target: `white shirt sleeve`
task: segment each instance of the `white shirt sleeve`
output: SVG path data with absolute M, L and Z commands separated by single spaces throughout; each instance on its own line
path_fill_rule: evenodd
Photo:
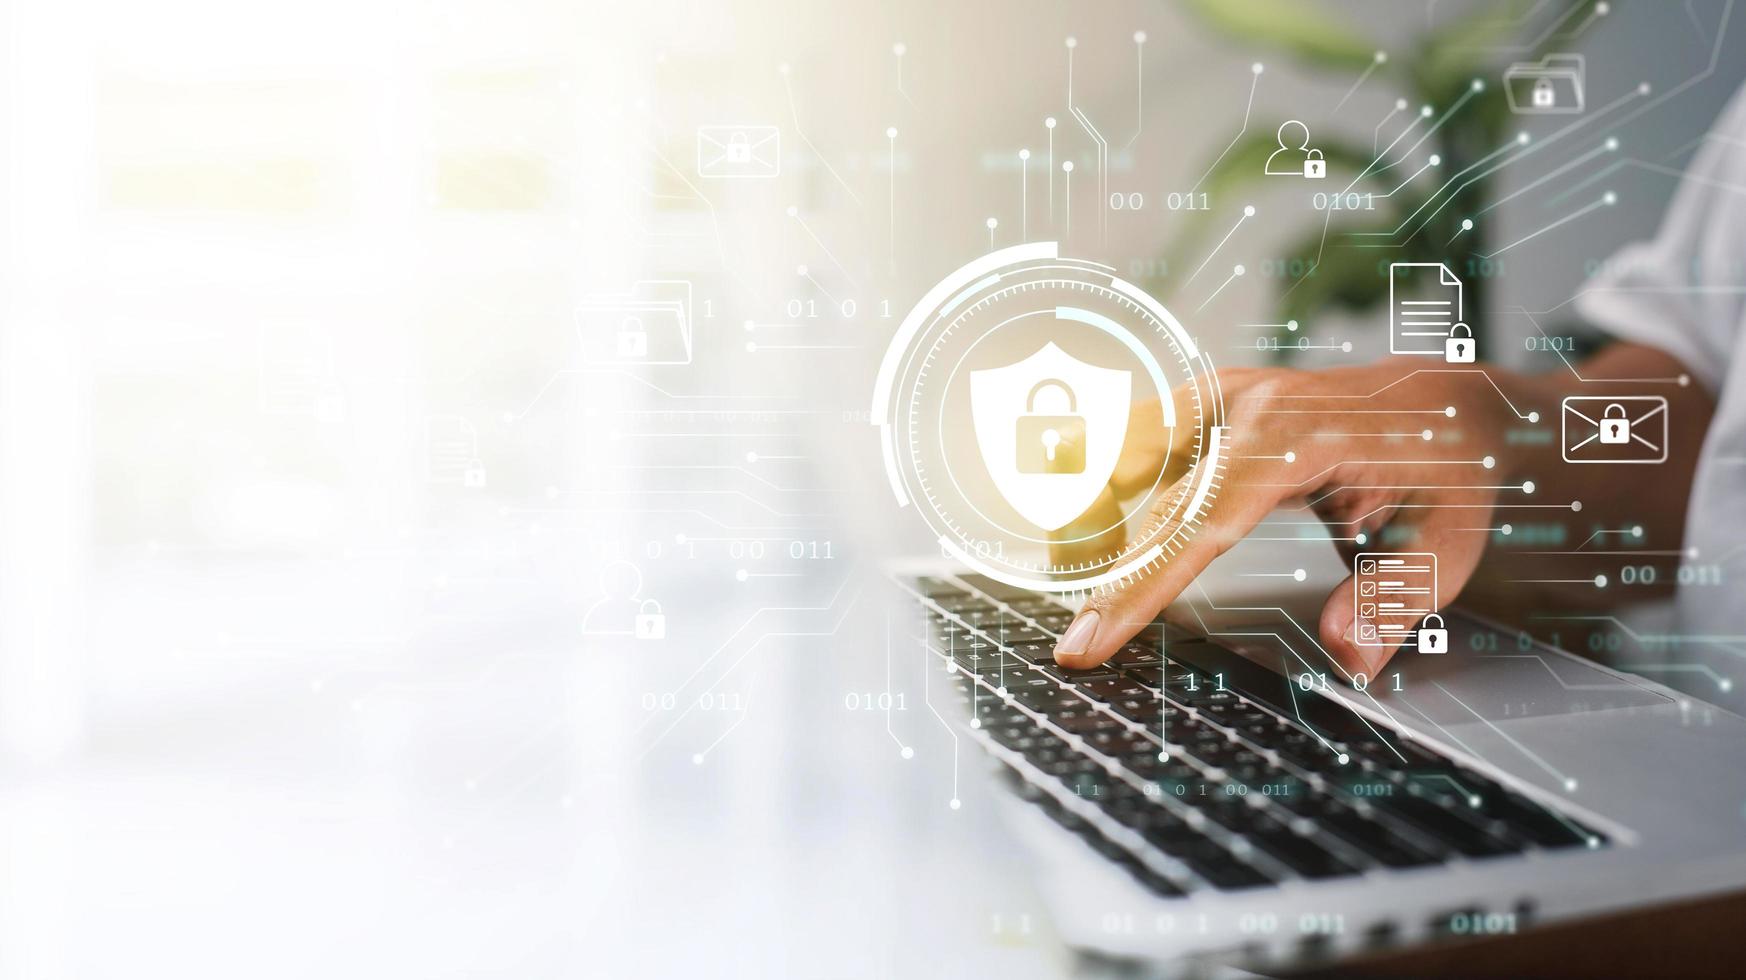
M 1740 327 L 1745 280 L 1739 273 L 1746 256 L 1746 92 L 1737 94 L 1714 126 L 1684 176 L 1654 241 L 1631 244 L 1612 257 L 1579 298 L 1575 308 L 1587 321 L 1621 339 L 1659 348 L 1679 359 L 1711 393 L 1720 392 Z

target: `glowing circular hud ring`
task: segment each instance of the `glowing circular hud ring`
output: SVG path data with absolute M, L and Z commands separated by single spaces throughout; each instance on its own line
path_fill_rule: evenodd
M 1081 577 L 1030 575 L 993 564 L 953 537 L 951 523 L 934 503 L 930 508 L 918 507 L 943 549 L 972 570 L 1009 585 L 1041 591 L 1082 591 L 1130 577 L 1177 550 L 1166 546 L 1192 532 L 1215 495 L 1227 433 L 1224 424 L 1222 395 L 1213 365 L 1171 313 L 1141 289 L 1116 277 L 1112 268 L 1097 263 L 1059 257 L 1057 242 L 1037 242 L 1001 249 L 967 263 L 929 290 L 907 314 L 886 350 L 874 387 L 869 420 L 880 429 L 881 450 L 888 481 L 900 507 L 918 499 L 909 486 L 912 476 L 901 461 L 910 457 L 899 442 L 911 437 L 900 421 L 908 416 L 915 390 L 898 391 L 900 380 L 910 376 L 911 366 L 930 355 L 935 332 L 975 294 L 1003 282 L 1044 271 L 1057 278 L 1075 278 L 1115 294 L 1143 309 L 1157 323 L 1184 358 L 1201 403 L 1201 417 L 1208 439 L 1189 472 L 1187 501 L 1172 520 L 1175 530 L 1107 567 Z

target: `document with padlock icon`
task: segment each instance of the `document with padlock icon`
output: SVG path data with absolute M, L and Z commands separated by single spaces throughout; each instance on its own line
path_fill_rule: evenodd
M 1663 396 L 1630 395 L 1566 396 L 1561 405 L 1562 458 L 1569 463 L 1656 464 L 1667 460 L 1668 404 Z
M 1585 60 L 1581 54 L 1554 53 L 1536 62 L 1517 62 L 1504 71 L 1503 79 L 1507 98 L 1512 111 L 1519 114 L 1569 114 L 1582 112 L 1585 105 Z
M 683 280 L 644 280 L 636 283 L 631 293 L 588 296 L 577 305 L 577 322 L 584 359 L 592 363 L 665 365 L 690 364 L 692 357 L 691 282 Z
M 773 178 L 780 174 L 780 130 L 773 125 L 704 125 L 697 128 L 697 173 L 704 178 Z

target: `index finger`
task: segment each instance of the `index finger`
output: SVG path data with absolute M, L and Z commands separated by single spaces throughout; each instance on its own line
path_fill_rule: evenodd
M 1220 500 L 1217 520 L 1202 522 L 1185 547 L 1143 576 L 1124 585 L 1096 589 L 1056 645 L 1055 658 L 1065 668 L 1085 668 L 1099 666 L 1157 617 L 1207 566 L 1250 531 L 1283 498 L 1282 491 L 1270 486 L 1236 490 Z M 1169 516 L 1174 504 L 1190 491 L 1191 472 L 1158 501 L 1143 536 L 1167 541 L 1192 515 Z

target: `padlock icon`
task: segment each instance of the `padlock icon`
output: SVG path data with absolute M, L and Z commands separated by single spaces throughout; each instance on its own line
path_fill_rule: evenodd
M 1317 149 L 1309 149 L 1304 162 L 1303 177 L 1315 179 L 1325 178 L 1326 174 L 1326 162 L 1321 151 Z
M 1449 649 L 1449 635 L 1440 614 L 1432 613 L 1425 617 L 1417 632 L 1417 651 L 1426 654 L 1446 654 Z M 1429 625 L 1432 620 L 1436 621 L 1435 628 Z
M 648 599 L 641 603 L 635 619 L 634 630 L 635 637 L 640 640 L 662 640 L 666 634 L 666 619 L 660 605 L 656 600 Z
M 1556 108 L 1556 93 L 1551 79 L 1542 77 L 1534 83 L 1531 93 L 1531 104 L 1534 108 L 1547 109 Z
M 749 163 L 752 158 L 751 147 L 747 135 L 744 131 L 736 131 L 731 136 L 725 148 L 727 162 L 735 163 Z
M 1075 474 L 1085 472 L 1085 420 L 1077 414 L 1076 396 L 1070 387 L 1059 379 L 1049 378 L 1038 382 L 1030 391 L 1026 399 L 1025 412 L 1016 422 L 1016 445 L 1015 460 L 1018 472 L 1030 474 Z M 1037 415 L 1035 405 L 1039 392 L 1046 388 L 1058 389 L 1067 398 L 1067 415 Z
M 1600 421 L 1599 441 L 1603 444 L 1627 444 L 1631 439 L 1630 424 L 1624 407 L 1618 403 L 1612 403 L 1607 406 Z M 1612 417 L 1616 409 L 1619 416 Z
M 486 472 L 482 461 L 477 458 L 470 460 L 463 471 L 463 486 L 470 488 L 483 488 L 486 484 Z
M 624 319 L 618 332 L 616 342 L 617 355 L 622 358 L 645 358 L 648 352 L 648 338 L 640 318 L 632 316 Z
M 1446 342 L 1445 358 L 1447 363 L 1474 363 L 1476 354 L 1476 347 L 1470 327 L 1466 323 L 1458 322 L 1451 327 Z M 1463 332 L 1464 336 L 1455 335 L 1458 330 Z

